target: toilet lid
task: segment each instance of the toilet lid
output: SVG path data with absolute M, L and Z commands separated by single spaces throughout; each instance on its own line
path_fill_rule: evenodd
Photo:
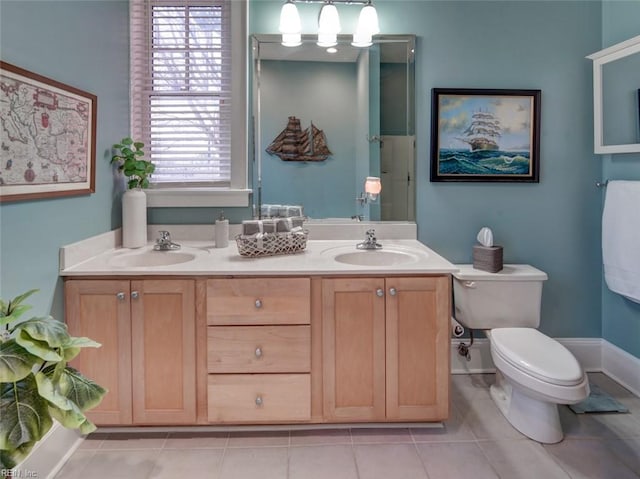
M 564 386 L 576 385 L 583 380 L 583 371 L 577 360 L 568 349 L 555 340 L 532 328 L 499 328 L 491 330 L 491 344 L 495 352 L 504 360 L 523 372 L 548 383 Z

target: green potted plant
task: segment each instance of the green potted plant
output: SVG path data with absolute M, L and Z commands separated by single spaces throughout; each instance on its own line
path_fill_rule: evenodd
M 113 144 L 113 148 L 117 152 L 112 156 L 111 163 L 119 164 L 118 168 L 128 178 L 127 183 L 129 189 L 144 188 L 149 188 L 149 181 L 148 177 L 154 172 L 155 166 L 152 162 L 144 158 L 144 143 L 135 141 L 128 137 L 122 139 L 120 143 Z
M 84 412 L 100 403 L 107 391 L 66 364 L 85 347 L 99 347 L 99 344 L 87 338 L 70 336 L 65 324 L 50 316 L 25 319 L 20 318 L 31 306 L 23 304 L 24 300 L 37 290 L 31 290 L 7 302 L 0 299 L 0 431 L 0 469 L 9 470 L 26 457 L 33 447 L 52 428 L 54 418 L 64 427 L 78 430 L 84 435 L 96 429 L 95 425 L 85 417 Z
M 144 157 L 143 143 L 127 137 L 112 146 L 116 154 L 112 155 L 111 164 L 118 164 L 118 169 L 126 176 L 128 189 L 123 195 L 122 213 L 123 211 L 122 238 L 123 246 L 127 248 L 138 248 L 143 246 L 147 243 L 146 196 L 143 190 L 149 187 L 149 177 L 155 170 L 155 165 Z

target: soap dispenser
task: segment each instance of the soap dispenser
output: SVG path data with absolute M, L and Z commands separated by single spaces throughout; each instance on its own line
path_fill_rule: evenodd
M 219 217 L 215 221 L 214 237 L 215 241 L 215 248 L 224 248 L 228 246 L 229 234 L 229 221 L 224 216 L 224 212 L 222 211 Z

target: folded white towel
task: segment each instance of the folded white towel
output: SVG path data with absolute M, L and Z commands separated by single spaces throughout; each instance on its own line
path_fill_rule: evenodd
M 604 275 L 608 289 L 640 304 L 640 181 L 608 181 L 602 223 L 602 240 Z

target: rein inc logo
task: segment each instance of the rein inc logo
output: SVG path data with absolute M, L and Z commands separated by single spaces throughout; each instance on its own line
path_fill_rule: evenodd
M 23 469 L 0 469 L 0 478 L 38 478 L 38 472 L 33 470 Z

